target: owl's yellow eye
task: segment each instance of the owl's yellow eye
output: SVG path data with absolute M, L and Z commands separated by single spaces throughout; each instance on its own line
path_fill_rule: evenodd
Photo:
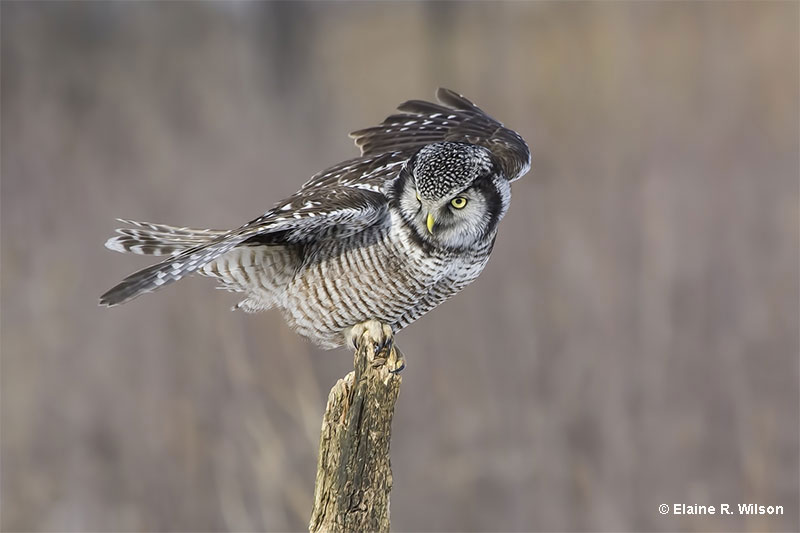
M 451 199 L 451 204 L 454 208 L 459 209 L 461 209 L 465 207 L 467 203 L 467 199 L 463 197 L 457 197 L 452 200 Z

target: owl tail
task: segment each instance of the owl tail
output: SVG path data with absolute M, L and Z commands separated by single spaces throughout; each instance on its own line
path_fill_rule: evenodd
M 216 230 L 181 228 L 157 224 L 119 220 L 133 227 L 116 230 L 118 235 L 108 240 L 104 246 L 115 251 L 158 256 L 169 255 L 170 257 L 159 263 L 134 273 L 101 296 L 99 305 L 114 306 L 127 302 L 140 295 L 154 290 L 192 273 L 237 245 L 242 240 L 231 237 L 231 232 Z
M 117 235 L 107 240 L 105 244 L 106 248 L 117 252 L 159 256 L 170 255 L 175 255 L 189 248 L 210 242 L 228 232 L 219 230 L 182 228 L 165 225 L 121 219 L 116 220 L 131 227 L 121 228 L 116 230 Z

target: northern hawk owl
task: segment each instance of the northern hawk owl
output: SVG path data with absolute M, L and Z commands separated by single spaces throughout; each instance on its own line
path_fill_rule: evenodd
M 500 222 L 510 205 L 511 183 L 530 169 L 530 151 L 521 136 L 499 123 L 463 96 L 446 89 L 437 90 L 437 103 L 411 99 L 379 125 L 350 133 L 362 154 L 314 175 L 300 190 L 257 218 L 234 230 L 195 229 L 122 220 L 127 226 L 105 243 L 110 250 L 168 257 L 163 261 L 130 275 L 100 298 L 100 305 L 115 306 L 196 272 L 216 279 L 226 288 L 246 295 L 235 308 L 253 312 L 277 307 L 295 331 L 325 349 L 354 344 L 358 334 L 377 329 L 375 335 L 386 340 L 476 279 L 488 261 Z

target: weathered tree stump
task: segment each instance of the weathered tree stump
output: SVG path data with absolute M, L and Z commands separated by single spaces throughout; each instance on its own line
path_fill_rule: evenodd
M 354 370 L 338 381 L 330 392 L 322 424 L 313 509 L 309 528 L 309 532 L 388 532 L 390 527 L 389 510 L 389 497 L 392 485 L 392 475 L 389 455 L 392 419 L 402 377 L 391 371 L 401 365 L 402 355 L 393 347 L 387 357 L 386 351 L 375 355 L 375 346 L 367 340 L 354 353 Z

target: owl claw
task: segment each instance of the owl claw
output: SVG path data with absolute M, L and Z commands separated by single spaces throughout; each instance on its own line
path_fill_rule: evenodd
M 375 355 L 384 351 L 390 351 L 393 344 L 393 332 L 391 327 L 376 320 L 367 320 L 350 328 L 345 332 L 345 336 L 348 346 L 352 349 L 357 349 L 365 343 L 372 344 L 375 348 Z
M 389 336 L 384 339 L 380 344 L 376 345 L 375 352 L 376 350 L 376 354 L 384 352 L 390 352 L 393 346 L 393 337 Z
M 389 352 L 378 351 L 372 362 L 372 367 L 377 368 L 385 365 L 390 373 L 397 374 L 401 372 L 405 367 L 405 359 L 402 353 L 396 345 L 394 345 Z
M 386 363 L 390 373 L 395 374 L 399 373 L 406 367 L 405 359 L 403 354 L 397 345 L 394 345 L 393 348 L 389 354 L 389 357 Z

